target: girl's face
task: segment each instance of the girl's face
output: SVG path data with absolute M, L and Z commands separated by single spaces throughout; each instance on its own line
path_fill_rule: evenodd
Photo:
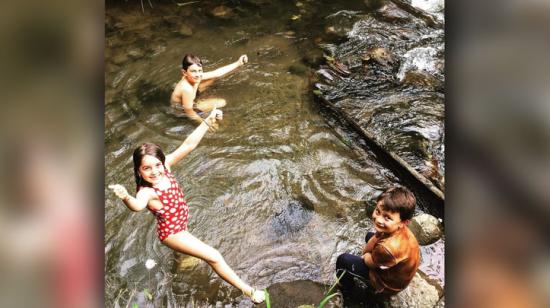
M 188 69 L 182 72 L 190 84 L 193 84 L 198 83 L 202 80 L 203 72 L 203 68 L 196 64 L 193 64 L 187 68 Z
M 398 212 L 387 211 L 383 209 L 380 203 L 377 204 L 372 216 L 375 229 L 378 232 L 390 234 L 398 230 L 404 225 L 402 221 Z
M 139 172 L 142 178 L 146 181 L 154 186 L 160 183 L 164 176 L 165 169 L 163 163 L 157 158 L 153 156 L 149 155 L 144 155 L 141 164 L 139 168 Z

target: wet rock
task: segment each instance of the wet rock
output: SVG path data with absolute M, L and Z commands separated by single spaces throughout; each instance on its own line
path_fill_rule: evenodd
M 199 264 L 200 264 L 201 260 L 195 257 L 189 256 L 181 256 L 177 261 L 177 266 L 178 270 L 182 271 L 194 268 L 195 267 Z
M 388 49 L 380 47 L 376 47 L 376 48 L 369 49 L 366 54 L 363 55 L 362 60 L 365 63 L 369 63 L 375 62 L 382 66 L 389 67 L 393 66 L 394 65 L 396 61 L 394 56 L 393 55 Z
M 417 86 L 427 86 L 433 89 L 437 89 L 442 86 L 442 82 L 434 76 L 423 71 L 407 71 L 404 75 L 402 82 L 405 84 Z
M 193 31 L 191 27 L 185 24 L 182 24 L 177 32 L 183 36 L 188 37 L 193 35 Z
M 376 10 L 376 16 L 380 19 L 389 22 L 405 22 L 410 20 L 410 15 L 406 12 L 401 9 L 396 5 L 392 2 L 388 2 Z
M 373 10 L 379 9 L 381 7 L 387 2 L 389 1 L 387 0 L 365 0 L 364 2 L 367 8 Z
M 298 76 L 304 76 L 307 74 L 308 68 L 304 65 L 300 63 L 295 63 L 290 66 L 288 70 L 291 73 Z
M 344 39 L 347 37 L 347 33 L 350 29 L 345 28 L 332 25 L 325 27 L 325 40 L 329 41 L 333 41 L 336 42 Z
M 313 213 L 307 206 L 296 200 L 291 200 L 288 204 L 283 206 L 281 210 L 277 213 L 275 215 L 271 222 L 271 226 L 275 235 L 281 236 L 298 232 L 306 227 L 306 226 L 313 217 Z
M 420 307 L 434 307 L 438 302 L 440 298 L 440 294 L 437 288 L 429 283 L 417 273 L 407 288 L 395 295 L 390 297 L 385 301 L 384 306 L 387 308 Z
M 420 245 L 428 245 L 433 243 L 437 241 L 441 237 L 443 233 L 441 224 L 437 218 L 431 215 L 427 214 L 421 214 L 413 218 L 409 226 L 410 229 L 416 237 Z
M 444 188 L 444 179 L 441 175 L 439 170 L 440 170 L 439 164 L 438 160 L 434 157 L 430 155 L 430 159 L 425 161 L 425 166 L 422 171 L 421 173 L 427 178 L 433 182 L 438 188 L 443 190 Z M 437 79 L 436 81 L 432 84 L 437 84 Z
M 142 58 L 144 56 L 144 52 L 142 50 L 135 48 L 131 48 L 133 49 L 128 50 L 128 54 L 131 58 L 136 59 Z
M 326 285 L 307 280 L 296 280 L 298 281 L 276 283 L 268 287 L 267 289 L 270 295 L 271 303 L 271 307 L 314 307 L 310 304 L 317 305 L 323 298 L 325 293 L 328 288 Z M 337 296 L 328 302 L 333 303 L 337 301 Z M 330 303 L 325 307 L 330 307 Z
M 348 76 L 351 74 L 347 66 L 344 64 L 336 60 L 334 60 L 328 62 L 329 67 L 339 74 L 343 76 Z
M 113 57 L 111 59 L 112 62 L 117 65 L 121 65 L 128 61 L 129 59 L 128 55 L 127 54 L 123 52 L 119 52 Z
M 356 21 L 360 19 L 359 15 L 355 12 L 349 11 L 340 11 L 326 17 L 325 20 L 326 20 L 324 28 L 324 39 L 327 41 L 337 42 L 346 40 L 348 37 L 348 33 L 352 30 L 354 25 Z
M 233 10 L 223 5 L 221 5 L 216 7 L 210 11 L 210 15 L 217 18 L 224 19 L 229 19 L 233 17 L 234 15 Z
M 151 39 L 153 37 L 153 33 L 150 28 L 147 28 L 142 30 L 137 34 L 139 38 L 140 38 L 147 41 Z
M 323 53 L 321 49 L 317 48 L 308 48 L 305 52 L 304 56 L 302 58 L 303 62 L 307 65 L 314 67 L 320 65 L 324 60 Z

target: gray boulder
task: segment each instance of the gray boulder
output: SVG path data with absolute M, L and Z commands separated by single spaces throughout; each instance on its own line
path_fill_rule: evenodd
M 409 227 L 412 232 L 416 237 L 420 245 L 428 245 L 433 243 L 437 241 L 441 237 L 443 233 L 441 224 L 439 220 L 435 217 L 431 215 L 427 214 L 422 214 L 414 217 L 413 218 L 409 226 Z
M 417 308 L 430 307 L 434 307 L 439 302 L 441 295 L 437 288 L 429 283 L 418 274 L 420 273 L 416 273 L 415 276 L 407 288 L 395 295 L 390 297 L 383 305 L 387 308 L 398 308 L 413 307 Z

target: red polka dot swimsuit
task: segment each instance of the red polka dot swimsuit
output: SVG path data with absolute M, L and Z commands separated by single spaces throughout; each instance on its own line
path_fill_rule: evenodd
M 162 190 L 153 187 L 157 195 L 163 206 L 160 210 L 148 209 L 157 217 L 157 234 L 161 242 L 162 241 L 172 234 L 187 230 L 188 214 L 188 207 L 184 198 L 184 195 L 179 185 L 176 180 L 170 172 L 167 169 L 165 173 L 170 182 L 170 187 L 164 190 Z

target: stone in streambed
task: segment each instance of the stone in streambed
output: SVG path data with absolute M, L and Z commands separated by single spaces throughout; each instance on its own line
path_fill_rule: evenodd
M 193 31 L 191 27 L 185 24 L 182 24 L 177 32 L 183 36 L 188 37 L 193 35 Z
M 437 288 L 426 280 L 422 278 L 420 274 L 416 273 L 410 284 L 403 290 L 397 294 L 390 297 L 383 303 L 386 308 L 420 307 L 433 307 L 440 301 L 440 293 Z
M 441 224 L 437 218 L 431 215 L 427 214 L 421 214 L 413 218 L 409 226 L 410 229 L 417 239 L 420 245 L 428 245 L 433 243 L 440 239 L 443 234 Z

